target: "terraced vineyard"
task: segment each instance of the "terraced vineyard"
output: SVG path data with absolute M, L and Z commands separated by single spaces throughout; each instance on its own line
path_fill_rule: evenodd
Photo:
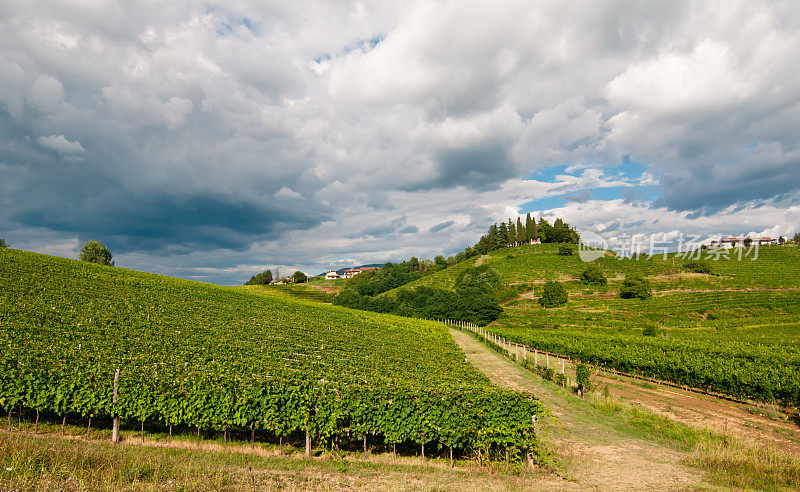
M 247 286 L 242 287 L 253 292 L 259 292 L 269 294 L 283 295 L 296 298 L 326 303 L 331 303 L 336 294 L 330 292 L 303 284 L 285 284 L 287 285 Z
M 20 406 L 61 415 L 115 416 L 132 421 L 151 421 L 209 429 L 254 429 L 277 436 L 306 431 L 314 440 L 330 443 L 373 434 L 388 443 L 433 443 L 465 453 L 477 450 L 520 458 L 522 450 L 537 448 L 532 416 L 542 411 L 535 398 L 496 388 L 471 367 L 444 328 L 436 323 L 357 311 L 238 288 L 226 288 L 2 248 L 0 258 L 0 405 L 8 412 Z M 112 403 L 113 373 L 120 368 L 118 400 Z
M 451 288 L 460 267 L 478 262 L 490 265 L 498 272 L 514 298 L 504 305 L 504 314 L 487 329 L 507 339 L 589 362 L 744 398 L 769 401 L 775 400 L 800 407 L 800 247 L 761 247 L 755 260 L 752 251 L 739 259 L 736 250 L 728 251 L 718 260 L 707 260 L 713 270 L 711 275 L 690 273 L 682 268 L 684 260 L 673 254 L 642 259 L 618 259 L 608 254 L 595 262 L 610 280 L 608 286 L 598 288 L 585 285 L 577 279 L 586 265 L 576 256 L 557 256 L 558 245 L 544 244 L 499 250 L 419 280 L 417 284 Z M 646 276 L 653 286 L 654 296 L 647 301 L 620 299 L 616 293 L 626 273 L 638 273 Z M 537 303 L 545 279 L 561 280 L 570 293 L 570 301 L 565 307 L 544 309 Z
M 683 259 L 675 254 L 651 256 L 647 259 L 620 259 L 610 254 L 595 261 L 609 278 L 611 291 L 627 273 L 636 273 L 651 277 L 657 290 L 680 289 L 773 288 L 800 288 L 800 247 L 760 247 L 756 260 L 753 252 L 739 261 L 735 252 L 729 252 L 727 257 L 708 260 L 712 267 L 713 276 L 692 274 L 682 269 Z M 406 286 L 413 287 L 421 285 L 451 290 L 459 271 L 476 264 L 486 264 L 497 270 L 505 284 L 537 284 L 549 280 L 565 281 L 570 290 L 579 291 L 586 288 L 577 279 L 586 266 L 576 254 L 569 256 L 558 256 L 558 244 L 540 244 L 495 250 L 486 255 L 462 262 L 452 267 L 420 279 Z M 715 257 L 710 253 L 704 253 L 705 257 Z

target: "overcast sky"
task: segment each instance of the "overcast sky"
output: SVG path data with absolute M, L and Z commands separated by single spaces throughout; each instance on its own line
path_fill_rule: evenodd
M 800 9 L 797 1 L 646 2 L 528 1 L 378 2 L 226 1 L 204 5 L 196 2 L 0 0 L 0 235 L 14 247 L 75 258 L 81 242 L 95 238 L 110 246 L 118 266 L 225 284 L 237 284 L 269 266 L 315 273 L 337 267 L 454 253 L 475 242 L 491 223 L 528 212 L 551 218 L 558 215 L 581 230 L 608 236 L 624 234 L 788 234 L 800 230 Z

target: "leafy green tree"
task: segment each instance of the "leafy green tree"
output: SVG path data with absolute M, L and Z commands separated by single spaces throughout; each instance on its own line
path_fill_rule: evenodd
M 542 243 L 554 242 L 555 238 L 554 235 L 553 226 L 547 221 L 542 217 L 539 221 L 538 226 L 538 233 Z
M 5 238 L 0 238 L 0 248 L 5 248 L 9 247 L 9 246 L 4 239 Z
M 448 265 L 446 259 L 442 256 L 444 255 L 437 255 L 434 259 L 434 265 L 437 271 L 440 270 L 446 269 Z
M 745 247 L 749 248 L 750 247 L 752 243 L 752 239 L 750 237 L 746 237 L 743 242 Z
M 572 256 L 574 252 L 572 247 L 566 244 L 563 244 L 558 247 L 557 255 L 562 256 Z
M 553 281 L 549 281 L 545 283 L 543 290 L 543 295 L 540 297 L 539 302 L 543 307 L 556 307 L 565 305 L 568 301 L 567 293 L 564 287 L 561 283 Z
M 271 283 L 273 279 L 271 270 L 265 270 L 265 271 L 257 274 L 251 277 L 244 285 L 265 285 Z
M 500 228 L 496 224 L 492 224 L 494 225 L 490 226 L 489 233 L 490 251 L 498 249 L 504 247 L 504 240 L 503 235 Z
M 455 280 L 454 289 L 458 292 L 466 292 L 476 290 L 480 292 L 492 294 L 501 284 L 500 276 L 496 270 L 487 265 L 480 265 L 480 266 L 468 268 L 459 273 Z
M 689 271 L 697 273 L 709 274 L 713 273 L 710 265 L 707 261 L 701 260 L 692 260 L 684 263 L 683 268 Z
M 627 274 L 626 277 L 621 286 L 619 294 L 621 298 L 629 299 L 634 298 L 643 299 L 649 299 L 652 295 L 652 289 L 650 283 L 640 275 L 636 274 Z
M 576 379 L 578 386 L 578 391 L 582 398 L 585 397 L 586 392 L 591 389 L 591 370 L 589 366 L 583 363 L 579 363 L 576 367 Z
M 509 244 L 508 227 L 505 222 L 501 222 L 498 230 L 500 241 L 500 247 L 505 247 Z
M 796 244 L 800 244 L 800 231 L 793 236 L 792 241 Z
M 306 274 L 300 271 L 297 271 L 292 274 L 291 278 L 293 283 L 302 283 L 306 282 L 308 278 Z
M 579 237 L 577 233 L 569 224 L 565 223 L 562 219 L 557 218 L 553 226 L 552 235 L 549 242 L 566 243 L 570 243 L 577 244 L 579 240 Z
M 99 241 L 87 241 L 82 247 L 79 254 L 79 260 L 105 265 L 113 266 L 112 255 L 109 249 Z
M 590 262 L 581 274 L 580 278 L 582 282 L 589 285 L 593 285 L 602 286 L 607 285 L 608 282 L 606 277 L 601 270 L 598 265 Z

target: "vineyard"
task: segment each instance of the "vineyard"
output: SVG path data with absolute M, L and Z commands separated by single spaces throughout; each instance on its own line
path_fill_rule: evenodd
M 740 261 L 735 252 L 728 252 L 727 257 L 720 255 L 720 259 L 706 259 L 712 268 L 713 275 L 694 274 L 682 268 L 683 259 L 675 254 L 650 256 L 646 259 L 619 258 L 610 253 L 595 261 L 610 280 L 608 290 L 613 291 L 625 275 L 633 273 L 650 277 L 656 289 L 717 290 L 739 288 L 800 288 L 800 247 L 775 247 L 760 247 L 757 256 L 752 251 Z M 476 264 L 487 264 L 496 270 L 505 285 L 526 284 L 536 285 L 548 280 L 564 281 L 569 291 L 579 292 L 587 289 L 578 279 L 586 264 L 575 254 L 568 256 L 559 256 L 557 243 L 536 245 L 526 245 L 493 251 L 486 255 L 464 261 L 444 270 L 410 283 L 406 287 L 426 286 L 444 289 L 452 289 L 456 278 L 461 271 Z M 705 252 L 703 258 L 716 258 L 716 254 Z
M 62 415 L 107 418 L 117 416 L 128 422 L 151 422 L 216 430 L 250 430 L 275 437 L 303 433 L 319 444 L 334 446 L 351 440 L 370 439 L 388 444 L 403 443 L 453 450 L 462 455 L 519 459 L 537 449 L 534 416 L 543 411 L 536 398 L 496 388 L 465 361 L 463 355 L 441 324 L 328 306 L 287 296 L 236 288 L 226 288 L 3 248 L 0 259 L 0 405 L 9 415 L 20 407 Z M 113 376 L 120 369 L 117 400 L 113 396 Z
M 755 260 L 745 255 L 740 261 L 734 249 L 718 260 L 707 260 L 713 274 L 695 274 L 683 268 L 684 260 L 673 254 L 642 259 L 619 259 L 609 254 L 595 261 L 609 281 L 608 286 L 591 287 L 577 279 L 586 265 L 576 255 L 559 257 L 557 245 L 544 244 L 502 249 L 422 279 L 416 283 L 452 288 L 457 267 L 476 262 L 489 265 L 497 271 L 503 280 L 504 313 L 487 329 L 511 341 L 614 369 L 743 398 L 800 406 L 800 247 L 761 247 Z M 645 301 L 618 298 L 617 291 L 624 275 L 629 273 L 645 275 L 653 286 L 653 297 Z M 546 279 L 561 280 L 570 294 L 569 302 L 563 307 L 546 309 L 539 305 L 538 300 Z
M 242 288 L 255 292 L 276 295 L 281 295 L 325 303 L 331 303 L 336 294 L 321 289 L 302 284 L 287 284 L 283 285 L 268 285 L 246 286 Z

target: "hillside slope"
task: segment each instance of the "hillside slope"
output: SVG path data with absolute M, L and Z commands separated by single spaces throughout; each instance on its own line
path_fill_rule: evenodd
M 254 290 L 222 287 L 2 248 L 0 260 L 0 405 L 7 410 L 18 405 L 59 414 L 107 416 L 117 413 L 127 419 L 219 429 L 231 427 L 264 429 L 277 435 L 306 430 L 316 439 L 345 439 L 364 434 L 380 434 L 389 442 L 441 442 L 454 449 L 504 442 L 533 448 L 535 441 L 530 415 L 541 410 L 534 398 L 498 389 L 470 366 L 443 326 L 435 323 L 345 309 Z M 118 403 L 112 404 L 112 379 L 115 369 L 120 368 Z
M 735 249 L 717 259 L 708 259 L 714 276 L 693 274 L 680 267 L 685 261 L 675 253 L 654 255 L 645 259 L 622 258 L 609 253 L 595 262 L 610 280 L 612 287 L 618 284 L 626 274 L 634 273 L 650 277 L 656 291 L 679 288 L 700 289 L 751 288 L 787 288 L 800 287 L 800 247 L 794 246 L 775 247 L 760 247 L 757 256 L 752 252 L 739 259 Z M 504 284 L 540 284 L 547 280 L 567 281 L 569 290 L 578 291 L 585 289 L 583 285 L 576 281 L 587 265 L 576 255 L 558 256 L 558 244 L 539 244 L 499 249 L 482 256 L 470 259 L 406 285 L 405 287 L 425 286 L 452 290 L 456 278 L 461 271 L 475 265 L 487 264 L 498 272 Z
M 609 280 L 608 286 L 592 287 L 577 280 L 586 266 L 577 255 L 558 256 L 558 246 L 545 244 L 502 249 L 439 272 L 409 285 L 427 285 L 451 289 L 460 269 L 479 263 L 489 265 L 497 271 L 504 283 L 504 313 L 487 328 L 507 339 L 588 362 L 739 397 L 800 406 L 800 248 L 793 246 L 760 247 L 757 257 L 743 249 L 741 260 L 737 250 L 722 252 L 719 259 L 714 259 L 715 253 L 705 253 L 712 274 L 693 273 L 684 268 L 684 259 L 674 254 L 643 259 L 619 259 L 608 254 L 595 262 Z M 619 286 L 627 273 L 638 273 L 648 279 L 653 288 L 653 298 L 646 300 L 618 298 Z M 566 306 L 545 309 L 538 302 L 544 280 L 562 280 L 570 295 Z

